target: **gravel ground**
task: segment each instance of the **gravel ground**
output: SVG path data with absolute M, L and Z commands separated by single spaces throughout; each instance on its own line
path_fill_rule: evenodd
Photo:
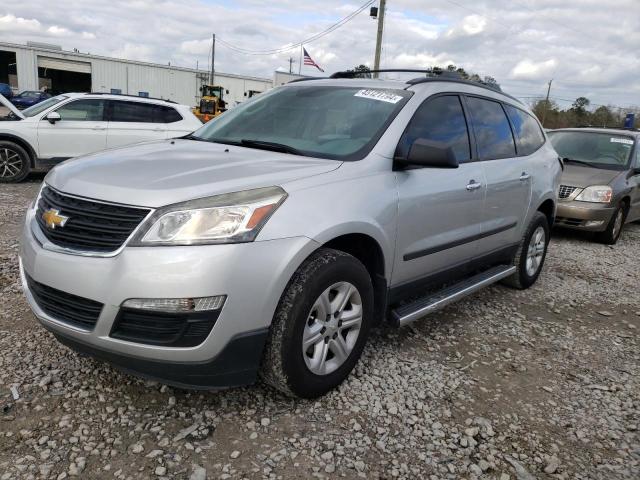
M 535 287 L 523 293 L 496 285 L 406 329 L 381 328 L 373 334 L 357 369 L 339 389 L 316 401 L 293 401 L 262 385 L 216 393 L 183 391 L 129 377 L 104 364 L 81 357 L 57 343 L 33 318 L 20 291 L 17 262 L 18 240 L 23 212 L 36 192 L 41 175 L 21 185 L 0 185 L 0 408 L 0 479 L 34 478 L 210 478 L 467 478 L 508 479 L 561 478 L 640 479 L 640 376 L 638 270 L 640 225 L 628 225 L 616 247 L 607 247 L 575 234 L 556 231 L 542 276 Z M 13 401 L 10 388 L 15 387 L 21 398 Z

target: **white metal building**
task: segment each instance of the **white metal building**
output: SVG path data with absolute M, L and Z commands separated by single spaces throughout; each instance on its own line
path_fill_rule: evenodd
M 209 81 L 209 72 L 201 70 L 113 58 L 63 50 L 55 45 L 37 44 L 33 42 L 23 45 L 0 42 L 0 83 L 8 83 L 16 90 L 40 90 L 47 88 L 54 94 L 73 91 L 78 92 L 107 92 L 154 97 L 168 99 L 187 105 L 195 105 L 199 102 L 201 85 Z M 245 100 L 254 94 L 265 91 L 274 85 L 274 81 L 269 79 L 216 72 L 214 83 L 225 88 L 225 99 L 231 107 Z

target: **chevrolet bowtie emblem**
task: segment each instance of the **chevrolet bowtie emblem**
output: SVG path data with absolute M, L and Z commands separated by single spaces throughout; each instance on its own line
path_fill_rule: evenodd
M 63 227 L 70 218 L 59 214 L 59 210 L 50 208 L 43 213 L 42 218 L 48 228 L 53 230 L 57 227 Z

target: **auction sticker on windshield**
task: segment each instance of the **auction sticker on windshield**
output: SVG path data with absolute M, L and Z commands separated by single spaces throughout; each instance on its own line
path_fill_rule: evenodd
M 629 145 L 633 145 L 633 140 L 625 138 L 613 137 L 611 137 L 610 140 L 611 143 L 620 143 Z
M 354 96 L 376 100 L 394 104 L 398 103 L 404 97 L 390 93 L 380 90 L 367 89 L 363 89 L 358 91 Z

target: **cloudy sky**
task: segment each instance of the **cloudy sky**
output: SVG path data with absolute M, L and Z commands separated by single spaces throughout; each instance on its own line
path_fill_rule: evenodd
M 407 67 L 418 68 L 453 63 L 470 71 L 495 77 L 506 91 L 524 99 L 544 95 L 547 81 L 553 77 L 552 97 L 565 107 L 578 96 L 586 96 L 595 104 L 624 106 L 640 105 L 640 0 L 443 0 L 388 0 L 382 60 L 382 68 Z M 212 32 L 221 40 L 241 49 L 255 51 L 276 49 L 302 40 L 322 31 L 364 4 L 365 0 L 340 1 L 270 0 L 86 0 L 82 2 L 66 0 L 30 0 L 26 2 L 5 2 L 0 8 L 0 40 L 19 44 L 31 40 L 58 44 L 66 49 L 118 57 L 193 67 L 207 67 Z M 328 72 L 373 63 L 376 22 L 369 17 L 368 8 L 343 26 L 305 46 L 313 58 Z M 271 77 L 275 69 L 288 69 L 287 58 L 299 59 L 299 49 L 272 55 L 244 55 L 218 42 L 216 50 L 216 71 Z M 302 74 L 318 74 L 312 67 L 302 67 Z

